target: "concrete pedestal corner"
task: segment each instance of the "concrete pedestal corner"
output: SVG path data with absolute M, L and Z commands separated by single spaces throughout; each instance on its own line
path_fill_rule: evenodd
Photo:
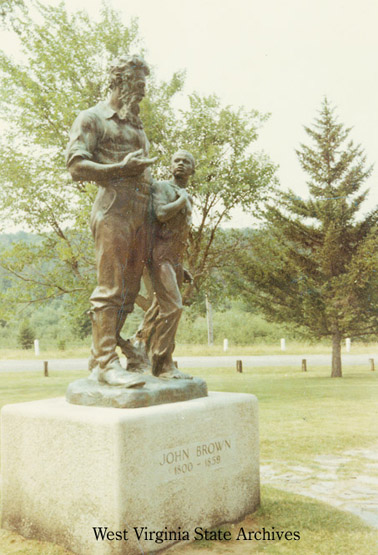
M 257 399 L 252 395 L 233 393 L 209 393 L 209 397 L 145 408 L 125 409 L 80 406 L 69 404 L 62 398 L 4 406 L 2 413 L 2 526 L 26 537 L 57 543 L 80 555 L 136 554 L 157 551 L 177 541 L 194 541 L 196 527 L 209 528 L 225 522 L 237 521 L 255 510 L 259 503 L 259 473 Z

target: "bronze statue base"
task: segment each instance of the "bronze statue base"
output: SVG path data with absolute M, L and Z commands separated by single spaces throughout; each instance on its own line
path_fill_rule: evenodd
M 78 405 L 121 408 L 136 408 L 185 401 L 192 399 L 204 397 L 208 395 L 206 382 L 202 378 L 182 379 L 161 379 L 150 375 L 142 375 L 145 381 L 145 385 L 139 388 L 128 388 L 121 386 L 112 386 L 87 378 L 80 379 L 73 382 L 68 386 L 66 394 L 66 399 L 69 403 Z

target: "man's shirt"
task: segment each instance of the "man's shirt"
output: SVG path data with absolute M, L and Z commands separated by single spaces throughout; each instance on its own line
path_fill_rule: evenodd
M 148 140 L 141 124 L 139 126 L 131 125 L 128 120 L 120 119 L 116 111 L 111 108 L 107 102 L 100 102 L 93 107 L 80 112 L 73 125 L 70 134 L 70 140 L 66 152 L 66 161 L 68 167 L 77 156 L 101 164 L 109 164 L 121 162 L 128 153 L 143 149 L 144 155 L 148 157 L 149 145 Z M 150 181 L 148 169 L 144 176 L 145 180 Z

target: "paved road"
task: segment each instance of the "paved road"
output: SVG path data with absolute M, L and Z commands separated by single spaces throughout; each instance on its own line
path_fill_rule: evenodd
M 176 357 L 180 368 L 195 368 L 202 367 L 206 368 L 227 367 L 235 367 L 238 359 L 242 360 L 243 364 L 243 368 L 249 368 L 271 366 L 290 366 L 288 365 L 300 366 L 302 359 L 306 358 L 308 369 L 311 369 L 311 365 L 328 366 L 331 364 L 331 355 L 257 355 L 255 356 L 221 356 L 181 357 Z M 42 360 L 31 359 L 29 360 L 0 360 L 0 372 L 13 371 L 17 372 L 28 371 L 43 371 L 43 364 Z M 49 360 L 49 370 L 83 370 L 87 369 L 87 360 L 83 358 L 75 359 L 53 359 Z M 366 365 L 370 367 L 369 358 L 374 358 L 377 367 L 378 365 L 378 352 L 373 352 L 370 354 L 345 354 L 342 358 L 343 365 L 347 366 L 360 365 Z

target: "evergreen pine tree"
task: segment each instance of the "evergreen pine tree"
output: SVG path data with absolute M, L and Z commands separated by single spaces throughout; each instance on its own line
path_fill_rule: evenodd
M 265 229 L 247 242 L 246 256 L 239 266 L 239 271 L 234 278 L 243 289 L 247 298 L 264 311 L 268 318 L 277 321 L 294 323 L 310 332 L 311 336 L 317 338 L 328 337 L 332 338 L 332 377 L 342 377 L 341 356 L 341 343 L 344 338 L 369 335 L 378 332 L 377 290 L 378 286 L 377 270 L 378 266 L 377 209 L 362 218 L 356 216 L 368 192 L 359 190 L 373 169 L 366 166 L 366 159 L 360 146 L 356 146 L 348 138 L 350 131 L 338 122 L 328 101 L 324 100 L 320 114 L 312 127 L 304 127 L 312 142 L 312 146 L 301 145 L 297 153 L 301 166 L 308 175 L 309 199 L 302 199 L 291 192 L 278 194 L 276 205 L 267 207 Z
M 24 320 L 21 324 L 19 329 L 18 340 L 19 344 L 21 345 L 22 349 L 31 349 L 33 346 L 35 338 L 35 333 L 30 324 L 28 320 Z

